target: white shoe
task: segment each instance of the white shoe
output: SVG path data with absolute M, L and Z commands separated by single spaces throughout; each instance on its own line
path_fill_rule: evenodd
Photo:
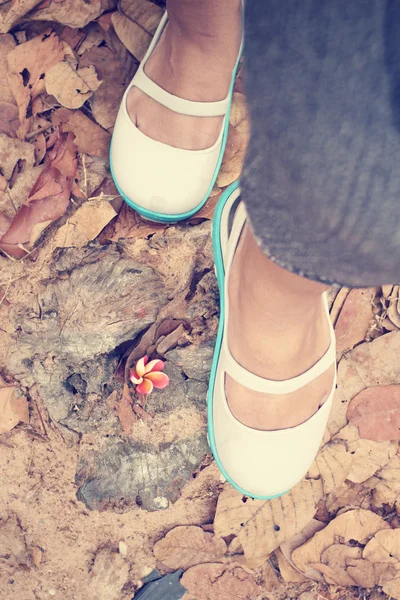
M 161 21 L 145 56 L 123 97 L 113 132 L 110 154 L 110 167 L 116 187 L 126 202 L 145 218 L 163 222 L 176 222 L 190 217 L 200 210 L 207 200 L 216 180 L 220 167 L 227 140 L 231 102 L 235 77 L 241 54 L 241 48 L 232 76 L 232 81 L 228 95 L 223 100 L 214 102 L 195 102 L 180 98 L 167 92 L 148 77 L 144 70 L 146 64 L 161 36 L 168 21 L 166 12 Z M 188 150 L 176 148 L 150 138 L 138 129 L 129 116 L 127 109 L 127 98 L 131 87 L 136 87 L 155 100 L 169 109 L 180 114 L 203 117 L 224 116 L 223 123 L 217 140 L 212 147 L 202 150 Z
M 325 430 L 332 403 L 336 382 L 336 368 L 331 391 L 328 398 L 312 417 L 300 425 L 287 429 L 272 431 L 256 430 L 241 423 L 233 415 L 227 402 L 225 391 L 225 375 L 227 374 L 242 385 L 257 392 L 275 394 L 285 394 L 296 391 L 322 374 L 335 363 L 335 334 L 330 320 L 326 292 L 323 298 L 331 334 L 330 346 L 322 358 L 306 372 L 289 380 L 277 381 L 264 379 L 249 372 L 236 361 L 230 352 L 227 341 L 228 303 L 227 283 L 232 262 L 247 216 L 244 203 L 240 201 L 240 189 L 237 182 L 226 190 L 220 200 L 213 218 L 213 242 L 215 263 L 220 293 L 220 320 L 211 373 L 208 400 L 208 426 L 209 442 L 217 464 L 223 475 L 234 487 L 247 496 L 262 499 L 270 499 L 286 493 L 304 477 L 315 459 Z M 232 230 L 228 231 L 234 214 Z

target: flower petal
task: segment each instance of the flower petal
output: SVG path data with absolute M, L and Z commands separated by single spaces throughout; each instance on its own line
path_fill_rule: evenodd
M 147 373 L 145 377 L 145 380 L 150 380 L 154 386 L 154 387 L 158 389 L 162 389 L 166 387 L 169 383 L 169 378 L 165 373 L 157 372 L 150 372 L 152 373 Z
M 136 390 L 139 394 L 143 394 L 145 395 L 150 394 L 153 390 L 153 384 L 150 380 L 144 379 L 143 379 L 142 383 L 141 383 L 137 386 Z
M 156 371 L 161 371 L 164 367 L 164 362 L 158 359 L 150 361 L 146 366 L 145 369 L 145 374 Z
M 143 377 L 138 377 L 134 369 L 131 369 L 130 372 L 130 381 L 134 384 L 136 385 L 141 383 L 143 381 Z
M 146 356 L 144 356 L 138 360 L 136 364 L 136 372 L 139 377 L 143 377 L 145 373 L 145 365 L 146 365 L 148 361 L 148 357 Z

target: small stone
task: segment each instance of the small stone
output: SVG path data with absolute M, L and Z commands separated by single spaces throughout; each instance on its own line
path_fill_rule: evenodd
M 126 543 L 124 541 L 120 541 L 119 544 L 119 552 L 122 556 L 126 557 L 127 556 L 127 552 L 128 548 Z
M 154 500 L 154 506 L 158 509 L 167 509 L 169 504 L 169 502 L 167 498 L 163 497 L 155 497 Z
M 48 594 L 51 596 L 55 596 L 56 594 L 56 590 L 52 588 L 48 590 Z

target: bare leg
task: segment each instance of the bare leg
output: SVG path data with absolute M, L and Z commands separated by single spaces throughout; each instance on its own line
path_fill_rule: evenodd
M 169 0 L 167 6 L 169 17 L 168 25 L 145 69 L 148 76 L 166 90 L 180 97 L 196 101 L 216 101 L 224 98 L 228 92 L 233 68 L 237 58 L 241 37 L 241 0 Z M 133 89 L 128 96 L 128 111 L 133 122 L 148 136 L 173 146 L 189 149 L 203 149 L 211 146 L 217 139 L 221 124 L 221 117 L 202 118 L 179 115 L 162 106 L 137 89 Z
M 229 291 L 230 313 L 228 327 L 228 338 L 231 351 L 236 360 L 252 373 L 269 379 L 280 380 L 291 378 L 309 369 L 326 351 L 330 342 L 330 334 L 321 296 L 327 287 L 291 273 L 273 263 L 258 247 L 250 229 L 246 227 L 235 256 L 229 280 Z M 309 418 L 327 398 L 331 389 L 334 370 L 333 366 L 317 379 L 298 391 L 285 395 L 267 395 L 248 390 L 228 377 L 226 384 L 228 402 L 233 413 L 241 422 L 258 429 L 280 429 L 297 425 Z

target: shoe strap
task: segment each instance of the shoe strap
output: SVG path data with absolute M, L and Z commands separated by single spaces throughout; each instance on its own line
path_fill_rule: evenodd
M 237 209 L 231 231 L 229 235 L 226 255 L 224 260 L 225 264 L 225 326 L 220 358 L 223 370 L 234 380 L 244 386 L 256 392 L 274 394 L 285 394 L 293 392 L 303 387 L 318 377 L 334 364 L 336 359 L 335 334 L 331 323 L 326 291 L 323 295 L 323 302 L 330 329 L 330 344 L 324 355 L 309 369 L 305 372 L 288 380 L 269 380 L 253 374 L 238 363 L 231 353 L 227 341 L 227 326 L 229 310 L 228 291 L 228 282 L 230 269 L 247 217 L 244 204 L 242 201 Z M 221 223 L 221 227 L 227 226 L 227 219 L 225 223 Z
M 212 102 L 196 102 L 181 98 L 166 91 L 147 76 L 144 70 L 146 64 L 161 36 L 167 24 L 168 20 L 167 12 L 165 13 L 155 34 L 148 50 L 133 79 L 131 87 L 136 87 L 156 101 L 174 112 L 190 116 L 208 117 L 225 116 L 228 111 L 230 100 L 230 92 L 223 100 Z

